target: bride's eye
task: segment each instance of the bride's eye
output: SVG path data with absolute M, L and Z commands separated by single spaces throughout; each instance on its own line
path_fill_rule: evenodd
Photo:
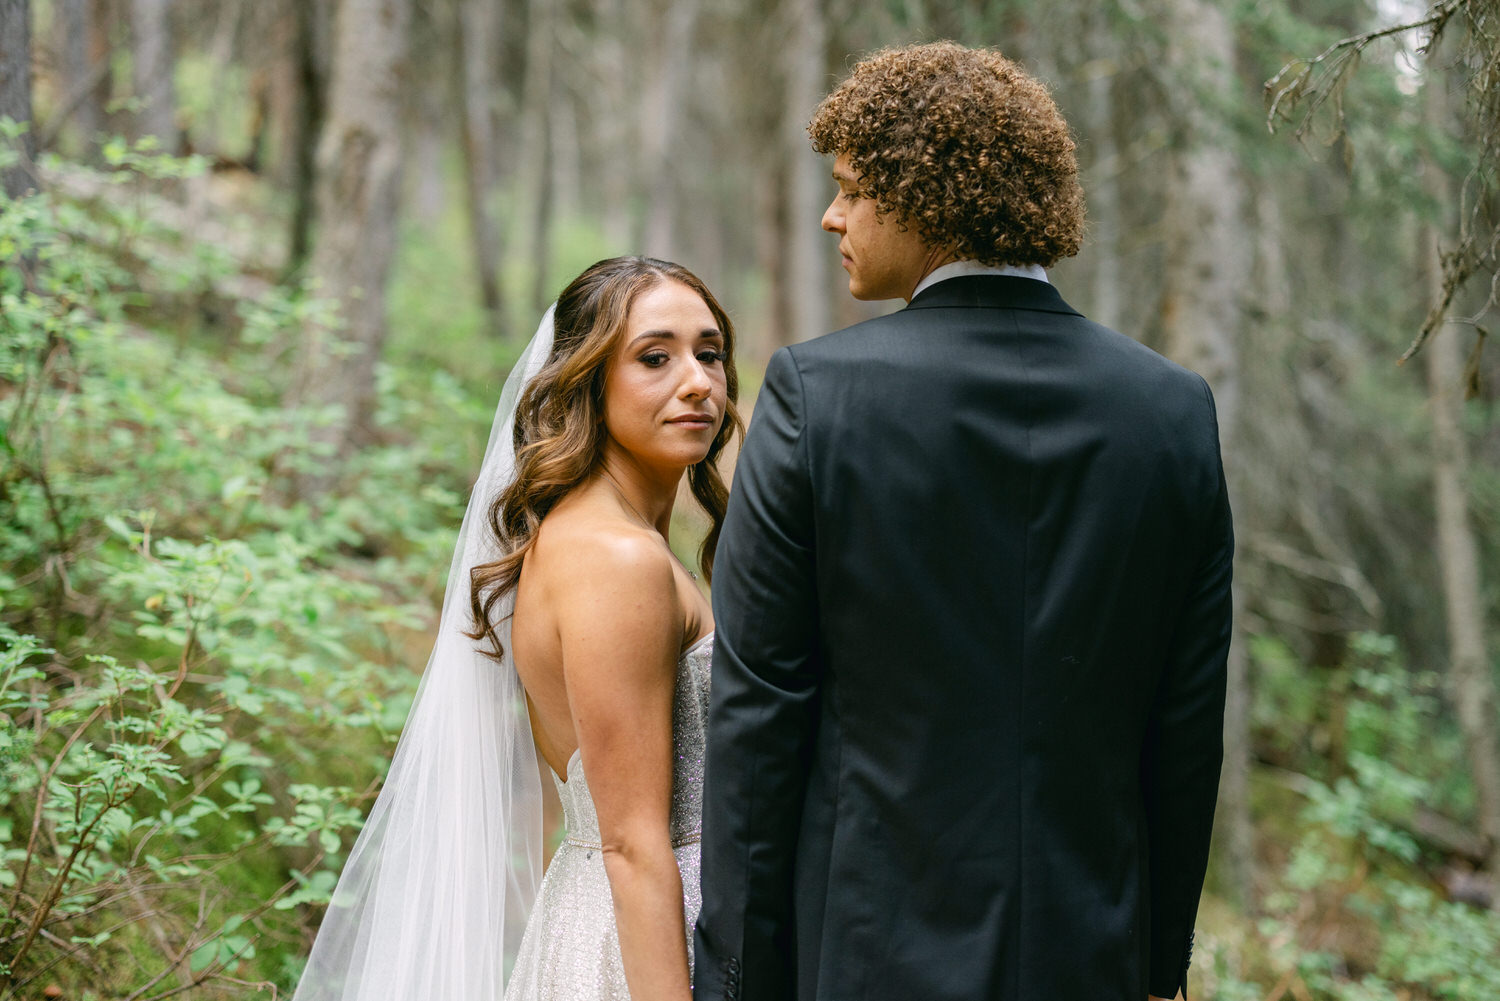
M 700 351 L 697 357 L 700 362 L 706 364 L 721 363 L 727 360 L 727 353 L 721 350 L 715 349 Z
M 665 352 L 655 351 L 641 357 L 640 360 L 643 364 L 653 368 L 659 367 L 668 360 L 668 356 Z

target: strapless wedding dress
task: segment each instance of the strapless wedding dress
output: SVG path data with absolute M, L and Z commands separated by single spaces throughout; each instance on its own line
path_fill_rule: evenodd
M 602 855 L 598 820 L 579 753 L 575 752 L 566 765 L 566 782 L 552 775 L 562 804 L 566 834 L 547 868 L 506 989 L 504 1001 L 629 1001 L 609 885 Z M 679 658 L 673 708 L 673 786 L 669 833 L 681 875 L 690 972 L 692 960 L 692 930 L 702 902 L 699 882 L 702 793 L 712 645 L 712 633 L 695 643 Z

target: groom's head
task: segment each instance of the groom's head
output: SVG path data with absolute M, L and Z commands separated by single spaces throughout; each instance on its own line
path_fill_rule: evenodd
M 880 51 L 855 65 L 852 75 L 822 102 L 808 127 L 815 151 L 835 155 L 834 175 L 840 189 L 823 218 L 823 227 L 837 235 L 852 294 L 861 299 L 909 297 L 916 284 L 937 265 L 956 259 L 991 265 L 1050 265 L 1077 252 L 1082 239 L 1084 212 L 1072 134 L 1044 86 L 997 52 L 941 42 Z

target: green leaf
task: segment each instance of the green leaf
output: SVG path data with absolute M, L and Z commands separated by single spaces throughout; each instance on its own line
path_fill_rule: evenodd
M 219 959 L 221 948 L 221 942 L 217 939 L 213 939 L 200 946 L 192 952 L 190 959 L 190 969 L 195 973 L 200 973 L 207 969 Z

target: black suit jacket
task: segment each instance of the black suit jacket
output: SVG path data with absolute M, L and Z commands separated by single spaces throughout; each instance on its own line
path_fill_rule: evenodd
M 990 276 L 950 279 L 925 290 L 904 310 L 774 354 L 740 459 L 718 554 L 713 600 L 717 626 L 703 826 L 703 908 L 696 929 L 696 998 L 751 1001 L 806 999 L 1144 1001 L 1147 992 L 1173 997 L 1185 977 L 1219 777 L 1233 541 L 1210 391 L 1202 378 L 1076 313 L 1044 281 Z

